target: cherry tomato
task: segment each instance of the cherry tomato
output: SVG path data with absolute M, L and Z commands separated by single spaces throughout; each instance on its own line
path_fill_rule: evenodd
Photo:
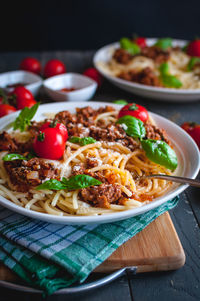
M 20 69 L 23 70 L 29 71 L 36 74 L 40 74 L 41 70 L 41 66 L 40 62 L 36 59 L 32 57 L 28 57 L 24 59 L 23 59 L 20 64 Z
M 31 108 L 31 107 L 37 103 L 34 99 L 28 99 L 30 100 L 25 99 L 21 99 L 21 100 L 17 102 L 17 109 L 19 110 L 24 108 L 25 107 Z
M 2 104 L 1 102 L 0 107 L 0 117 L 2 117 L 6 115 L 10 114 L 16 111 L 16 108 L 12 106 L 7 104 Z
M 126 115 L 130 115 L 141 120 L 141 121 L 146 122 L 149 118 L 148 112 L 145 107 L 142 106 L 138 104 L 133 103 L 129 103 L 131 104 L 125 105 L 119 112 L 118 118 L 125 116 Z
M 55 121 L 51 122 L 47 122 L 45 123 L 41 126 L 40 131 L 42 131 L 47 128 L 55 128 L 63 137 L 65 142 L 66 140 L 67 142 L 68 136 L 68 134 L 67 129 L 63 123 L 58 123 L 56 119 Z
M 11 95 L 16 97 L 16 103 L 17 109 L 22 109 L 27 106 L 28 107 L 29 107 L 33 106 L 36 102 L 32 94 L 29 90 L 22 86 L 18 86 L 8 95 L 12 96 Z
M 147 40 L 143 37 L 137 37 L 137 39 L 136 37 L 134 41 L 139 47 L 143 48 L 147 46 L 146 41 Z
M 200 124 L 199 124 L 192 122 L 186 122 L 182 124 L 181 127 L 193 138 L 197 145 L 200 150 Z
M 65 150 L 65 142 L 63 136 L 59 133 L 57 129 L 49 127 L 40 132 L 38 136 L 35 139 L 33 145 L 35 153 L 40 157 L 49 159 L 56 160 L 60 159 L 63 155 Z
M 87 76 L 97 82 L 98 86 L 100 87 L 102 84 L 102 79 L 103 81 L 101 74 L 96 70 L 98 69 L 93 68 L 90 68 L 86 69 L 83 73 L 83 75 Z
M 200 39 L 196 39 L 196 40 L 190 42 L 187 47 L 186 50 L 187 48 L 187 54 L 191 56 L 200 57 Z
M 51 59 L 53 60 L 49 60 L 46 64 L 44 68 L 44 77 L 46 77 L 46 78 L 61 74 L 66 73 L 66 68 L 62 61 L 55 59 Z

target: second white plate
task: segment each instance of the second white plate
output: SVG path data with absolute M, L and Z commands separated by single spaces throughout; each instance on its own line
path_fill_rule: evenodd
M 95 68 L 106 78 L 113 84 L 124 90 L 140 96 L 155 99 L 161 101 L 166 100 L 172 102 L 185 102 L 196 101 L 200 100 L 200 89 L 191 90 L 181 89 L 166 88 L 154 87 L 141 84 L 135 83 L 112 76 L 107 73 L 102 66 L 101 63 L 105 63 L 109 62 L 112 56 L 113 50 L 119 47 L 119 43 L 113 43 L 102 48 L 97 51 L 94 56 L 93 61 Z M 173 46 L 178 46 L 182 47 L 188 42 L 183 40 L 173 40 Z M 156 41 L 158 39 L 152 38 L 147 40 L 147 45 L 153 45 Z

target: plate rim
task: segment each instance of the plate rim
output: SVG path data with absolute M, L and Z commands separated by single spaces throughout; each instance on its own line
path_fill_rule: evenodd
M 128 210 L 99 216 L 63 216 L 51 215 L 44 213 L 28 210 L 15 204 L 8 200 L 0 196 L 0 205 L 17 213 L 36 219 L 52 223 L 67 224 L 97 224 L 104 223 L 113 222 L 126 219 L 134 216 L 142 214 L 157 207 L 178 195 L 186 189 L 189 185 L 185 184 L 179 186 L 170 193 L 163 197 L 150 203 L 143 206 Z M 196 144 L 190 136 L 182 129 L 178 125 L 166 118 L 155 113 L 150 112 L 150 116 L 151 115 L 160 119 L 172 126 L 176 129 L 183 134 L 188 141 L 190 148 L 193 148 L 197 161 L 195 166 L 191 172 L 192 174 L 191 178 L 195 178 L 199 172 L 200 164 L 200 155 L 199 150 Z M 48 107 L 51 107 L 53 112 L 57 108 L 58 111 L 64 109 L 69 110 L 76 107 L 83 107 L 89 103 L 83 102 L 76 102 L 70 103 L 56 102 L 58 103 L 47 103 L 40 106 L 37 113 L 35 117 L 48 109 Z M 11 123 L 20 112 L 21 111 L 16 112 L 1 118 L 0 121 L 0 131 L 4 128 L 5 124 Z M 89 105 L 98 107 L 104 105 L 111 105 L 116 108 L 120 108 L 124 105 L 119 105 L 108 102 L 90 101 Z

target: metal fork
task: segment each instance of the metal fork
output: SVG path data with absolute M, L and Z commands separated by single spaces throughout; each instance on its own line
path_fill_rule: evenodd
M 148 178 L 152 178 L 163 179 L 169 181 L 171 181 L 184 184 L 188 184 L 192 186 L 199 187 L 200 187 L 200 180 L 196 179 L 192 179 L 184 177 L 175 176 L 162 174 L 152 174 L 152 175 L 137 177 L 136 180 L 139 180 Z

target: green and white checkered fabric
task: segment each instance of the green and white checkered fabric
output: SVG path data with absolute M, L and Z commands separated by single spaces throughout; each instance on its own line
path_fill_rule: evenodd
M 179 197 L 165 203 L 159 207 L 141 215 L 117 222 L 107 224 L 74 226 L 74 225 L 51 224 L 37 220 L 31 219 L 21 215 L 12 212 L 0 206 L 0 260 L 30 285 L 43 290 L 46 294 L 51 294 L 61 288 L 69 286 L 76 282 L 82 283 L 89 275 L 92 271 L 106 259 L 121 245 L 143 229 L 161 214 L 176 206 Z

